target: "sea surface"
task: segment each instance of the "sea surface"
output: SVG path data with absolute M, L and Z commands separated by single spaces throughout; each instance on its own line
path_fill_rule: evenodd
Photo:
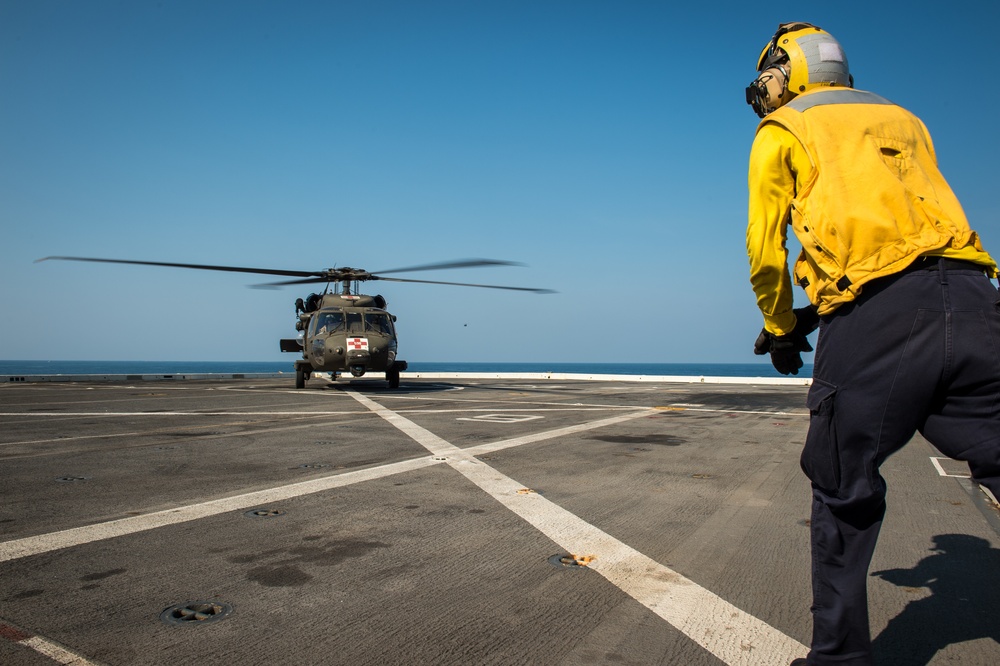
M 410 361 L 408 365 L 408 372 L 531 373 L 554 373 L 731 377 L 781 377 L 768 362 L 752 363 L 552 363 L 428 362 Z M 0 360 L 0 375 L 83 374 L 131 374 L 260 373 L 295 372 L 291 361 L 73 361 L 13 360 Z M 810 377 L 812 372 L 811 363 L 800 369 L 799 377 Z

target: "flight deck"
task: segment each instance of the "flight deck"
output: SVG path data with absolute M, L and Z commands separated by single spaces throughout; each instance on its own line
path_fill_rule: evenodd
M 313 380 L 296 390 L 291 376 L 2 378 L 0 400 L 0 663 L 7 665 L 212 663 L 267 664 L 554 664 L 780 665 L 805 655 L 810 636 L 809 484 L 798 466 L 809 418 L 805 405 L 808 381 L 700 378 L 449 375 L 404 373 L 396 390 L 380 379 Z M 884 465 L 889 507 L 869 578 L 872 634 L 879 662 L 896 666 L 958 663 L 969 666 L 1000 662 L 1000 515 L 960 463 L 943 457 L 919 436 Z

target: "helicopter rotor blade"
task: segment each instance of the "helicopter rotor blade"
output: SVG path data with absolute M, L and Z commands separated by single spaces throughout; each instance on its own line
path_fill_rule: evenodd
M 553 290 L 548 289 L 494 285 L 436 281 L 401 278 L 381 277 L 376 275 L 372 275 L 371 280 L 380 280 L 398 282 L 433 284 L 472 287 L 531 292 L 541 294 L 547 294 L 558 293 Z
M 283 281 L 250 285 L 251 288 L 262 289 L 269 289 L 283 286 L 303 284 L 314 284 L 335 282 L 339 281 L 339 278 L 327 276 L 322 277 L 313 277 L 296 280 Z
M 371 272 L 374 274 L 382 274 L 431 270 L 489 266 L 524 266 L 524 264 L 508 261 L 484 259 L 468 259 L 449 262 L 421 265 L 411 267 Z
M 50 260 L 74 261 L 142 265 L 222 271 L 298 277 L 325 276 L 327 271 L 298 271 L 256 268 L 179 263 L 110 259 L 66 256 L 50 256 L 36 260 L 35 263 Z M 324 277 L 316 281 L 325 281 Z
M 301 279 L 251 285 L 255 288 L 271 288 L 290 285 L 327 283 L 341 281 L 360 281 L 378 280 L 498 289 L 546 294 L 557 292 L 547 289 L 412 279 L 385 277 L 359 269 L 348 268 L 330 269 L 319 271 L 300 271 L 200 264 L 113 259 L 69 256 L 49 256 L 36 260 L 35 263 L 52 260 L 124 264 L 169 267 L 294 277 Z M 392 269 L 380 273 L 391 273 L 486 266 L 523 266 L 516 262 L 482 259 L 481 258 L 414 266 L 406 268 Z

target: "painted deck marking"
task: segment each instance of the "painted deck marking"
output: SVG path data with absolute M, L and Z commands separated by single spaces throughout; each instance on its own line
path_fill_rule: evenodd
M 0 637 L 8 640 L 13 643 L 22 645 L 60 664 L 67 666 L 96 666 L 96 664 L 70 649 L 46 638 L 23 631 L 5 622 L 0 619 Z
M 466 421 L 500 423 L 507 424 L 523 422 L 544 418 L 539 415 L 507 414 L 491 413 L 473 417 L 460 417 L 455 420 Z
M 948 473 L 939 461 L 944 460 L 955 462 L 959 462 L 947 457 L 939 457 L 931 456 L 930 459 L 938 474 L 942 477 L 946 477 L 970 479 L 972 478 L 970 473 L 960 474 Z
M 729 666 L 771 666 L 788 662 L 807 653 L 807 647 L 672 570 L 662 565 L 536 493 L 519 493 L 525 486 L 499 472 L 474 456 L 471 451 L 459 448 L 413 422 L 358 393 L 346 391 L 349 395 L 423 446 L 505 506 L 569 552 L 595 555 L 595 560 L 588 565 L 624 592 L 641 603 Z M 623 420 L 646 414 L 647 410 L 619 418 Z
M 8 561 L 52 551 L 208 517 L 231 511 L 244 510 L 285 500 L 296 497 L 419 469 L 443 463 L 430 457 L 421 457 L 362 470 L 340 473 L 296 483 L 142 515 L 13 540 L 0 543 L 0 562 Z M 465 455 L 473 456 L 615 424 L 647 414 L 647 409 L 627 414 L 480 445 L 464 450 Z

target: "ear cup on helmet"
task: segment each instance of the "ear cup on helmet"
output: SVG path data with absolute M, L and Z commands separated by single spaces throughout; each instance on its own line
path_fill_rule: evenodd
M 787 73 L 787 65 L 781 66 L 780 65 L 763 70 L 746 90 L 748 103 L 752 105 L 758 116 L 762 118 L 789 100 L 792 96 L 788 91 L 786 86 L 788 78 Z
M 771 108 L 777 108 L 783 101 L 786 91 L 787 78 L 784 71 L 779 67 L 773 67 L 763 71 L 758 78 L 766 90 L 768 99 Z

